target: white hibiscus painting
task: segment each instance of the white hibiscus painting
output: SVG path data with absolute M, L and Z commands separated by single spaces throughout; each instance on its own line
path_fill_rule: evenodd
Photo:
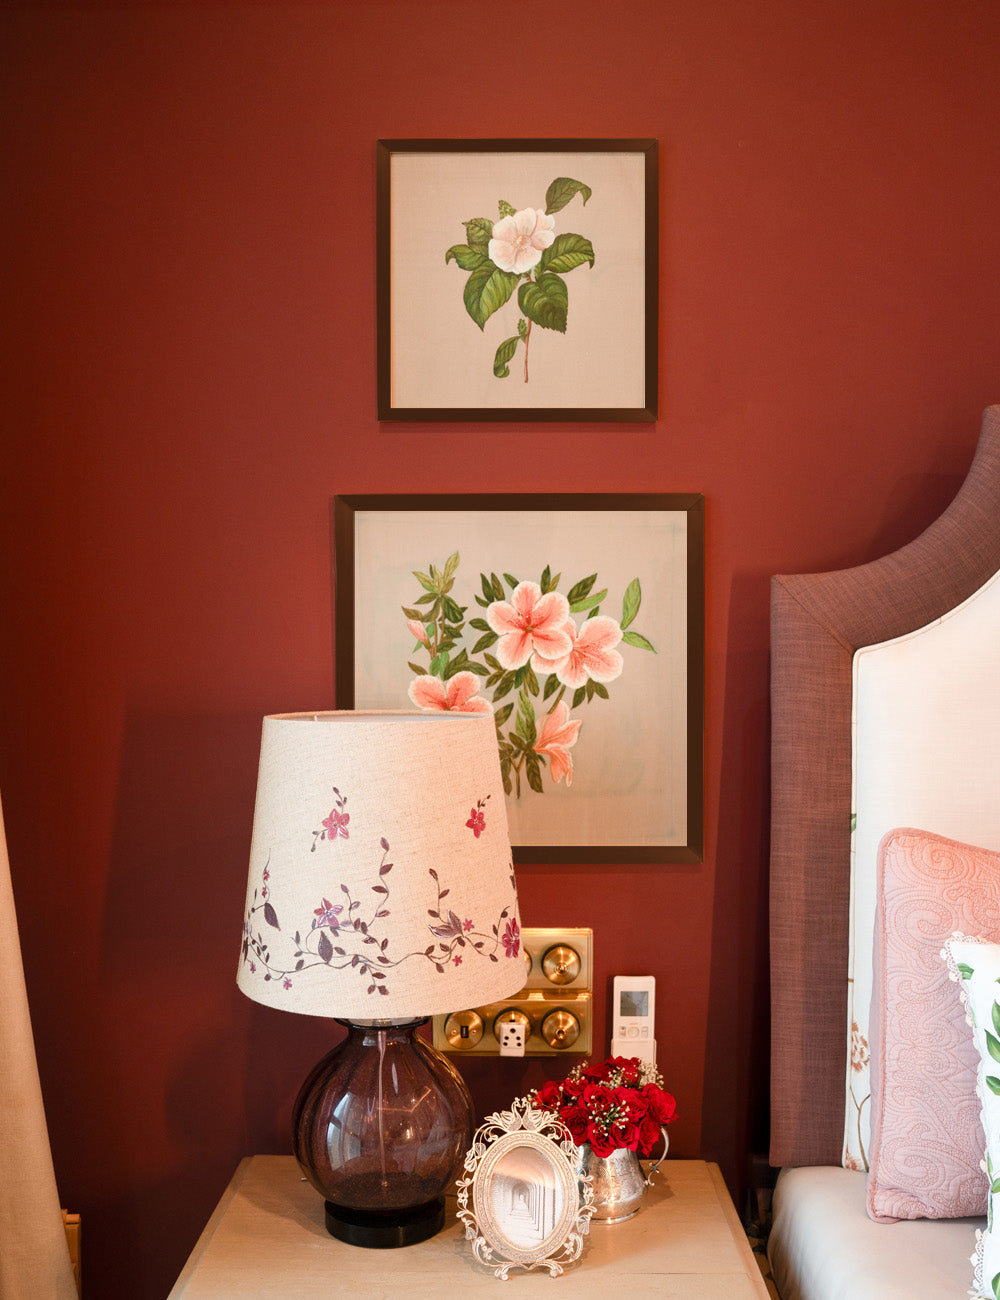
M 519 346 L 522 352 L 518 371 L 524 384 L 530 382 L 529 353 L 532 330 L 536 327 L 565 334 L 568 326 L 569 294 L 565 274 L 581 266 L 595 266 L 595 253 L 591 240 L 577 233 L 556 230 L 556 217 L 578 194 L 585 205 L 592 194 L 590 186 L 569 177 L 557 177 L 547 188 L 544 208 L 526 207 L 519 209 L 504 199 L 499 199 L 497 220 L 480 215 L 464 221 L 467 242 L 450 246 L 445 255 L 446 264 L 453 261 L 469 274 L 463 286 L 463 301 L 469 317 L 483 331 L 488 319 L 517 293 L 518 316 L 515 334 L 501 341 L 493 356 L 493 374 L 496 379 L 508 379 Z

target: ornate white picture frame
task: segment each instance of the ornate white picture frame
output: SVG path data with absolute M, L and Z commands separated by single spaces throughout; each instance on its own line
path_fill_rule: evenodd
M 511 1110 L 491 1114 L 477 1131 L 465 1160 L 466 1177 L 458 1180 L 458 1213 L 476 1260 L 493 1269 L 497 1277 L 506 1281 L 512 1269 L 545 1269 L 554 1277 L 580 1256 L 594 1210 L 592 1180 L 575 1171 L 575 1146 L 567 1127 L 551 1113 L 533 1109 L 527 1099 L 517 1099 Z

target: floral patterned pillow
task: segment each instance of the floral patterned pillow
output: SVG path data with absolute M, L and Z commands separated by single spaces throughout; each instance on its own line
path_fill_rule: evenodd
M 958 982 L 979 1057 L 977 1088 L 982 1108 L 982 1119 L 986 1145 L 984 1164 L 990 1186 L 986 1230 L 976 1232 L 976 1248 L 972 1260 L 974 1267 L 974 1295 L 990 1300 L 1000 1300 L 1000 1231 L 997 1226 L 997 1216 L 1000 1212 L 1000 945 L 957 935 L 948 940 L 942 955 L 947 961 L 952 978 Z

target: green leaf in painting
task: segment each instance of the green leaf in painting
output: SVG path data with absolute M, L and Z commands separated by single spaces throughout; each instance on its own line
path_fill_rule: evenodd
M 519 580 L 514 576 L 507 572 L 505 572 L 503 576 L 508 585 L 512 591 L 519 585 Z
M 638 633 L 630 630 L 623 633 L 623 641 L 629 645 L 656 653 L 655 648 L 645 637 Z
M 967 980 L 971 978 L 974 972 L 972 967 L 962 963 L 958 963 L 958 971 L 962 980 Z
M 641 586 L 638 578 L 634 578 L 630 583 L 623 599 L 622 617 L 620 625 L 623 630 L 633 622 L 641 605 Z
M 519 337 L 515 336 L 503 341 L 498 348 L 495 355 L 493 366 L 493 372 L 496 378 L 507 378 L 510 373 L 509 363 L 514 357 L 519 341 Z
M 988 1088 L 996 1095 L 1000 1096 L 1000 1080 L 995 1076 L 986 1076 L 985 1081 Z
M 544 250 L 538 268 L 538 273 L 551 272 L 566 273 L 587 262 L 592 267 L 596 261 L 592 242 L 579 234 L 565 233 L 556 238 L 551 246 Z
M 494 222 L 488 218 L 480 217 L 461 223 L 466 227 L 468 245 L 473 249 L 485 251 L 492 236 Z
M 592 194 L 592 189 L 581 182 L 567 177 L 558 177 L 551 183 L 546 193 L 546 213 L 550 214 L 562 209 L 571 201 L 575 194 L 580 193 L 585 206 Z
M 1000 1040 L 987 1030 L 985 1034 L 988 1052 L 993 1059 L 1000 1062 Z
M 467 245 L 454 245 L 446 251 L 446 264 L 453 259 L 463 271 L 472 271 L 478 269 L 487 264 L 489 260 L 485 252 L 480 249 L 474 249 Z
M 505 599 L 505 594 L 502 582 L 495 573 L 491 573 L 490 578 L 493 600 L 501 601 Z
M 577 601 L 588 595 L 596 582 L 597 574 L 594 573 L 576 583 L 570 590 L 567 596 L 568 600 L 571 606 Z
M 518 696 L 517 707 L 516 734 L 525 741 L 527 746 L 533 745 L 536 737 L 535 714 L 533 705 L 526 691 L 522 689 Z
M 543 693 L 543 699 L 547 700 L 558 690 L 560 683 L 555 673 L 550 673 L 547 677 L 545 687 Z
M 461 624 L 464 614 L 463 609 L 449 596 L 444 597 L 444 610 L 446 618 L 452 623 Z
M 566 284 L 557 274 L 545 273 L 537 282 L 529 280 L 522 284 L 518 292 L 518 303 L 525 316 L 541 327 L 565 333 L 568 319 L 568 290 Z M 479 273 L 474 272 L 471 280 Z
M 500 270 L 491 262 L 487 261 L 485 265 L 471 273 L 466 283 L 463 293 L 463 298 L 468 314 L 482 330 L 486 321 L 491 315 L 506 303 L 511 296 L 519 278 L 517 275 Z
M 490 630 L 482 635 L 477 641 L 473 647 L 472 654 L 478 654 L 495 644 L 498 639 L 497 634 Z
M 513 711 L 513 703 L 509 702 L 496 711 L 494 715 L 495 724 L 498 729 L 502 727 Z
M 572 708 L 574 709 L 579 708 L 586 698 L 586 688 L 582 686 L 575 690 L 572 703 Z
M 1000 1003 L 994 1002 L 992 1010 L 992 1022 L 997 1033 L 1000 1034 Z
M 607 589 L 605 588 L 598 593 L 581 598 L 570 603 L 571 612 L 577 613 L 587 609 L 591 609 L 600 604 L 607 597 Z
M 525 755 L 525 771 L 530 788 L 537 793 L 543 793 L 544 789 L 538 756 L 532 751 Z
M 454 578 L 460 563 L 460 554 L 457 550 L 449 556 L 446 562 L 444 572 L 444 576 L 446 580 L 450 580 Z
M 418 664 L 412 662 L 408 662 L 408 667 L 417 675 L 427 675 L 427 670 Z

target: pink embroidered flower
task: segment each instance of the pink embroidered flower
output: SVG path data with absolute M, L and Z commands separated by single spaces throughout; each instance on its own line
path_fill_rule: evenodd
M 428 675 L 419 676 L 410 683 L 408 693 L 411 700 L 418 707 L 427 710 L 485 713 L 492 712 L 490 703 L 478 695 L 479 682 L 475 674 L 467 671 L 460 671 L 447 681 Z
M 543 250 L 551 246 L 554 241 L 554 217 L 538 209 L 526 208 L 510 216 L 506 216 L 494 224 L 488 247 L 488 257 L 501 270 L 522 274 L 528 272 L 540 261 Z
M 517 957 L 520 950 L 520 932 L 518 923 L 516 919 L 512 919 L 508 922 L 502 937 L 502 943 L 508 957 Z
M 470 919 L 466 919 L 463 924 L 464 931 L 468 932 L 473 929 L 473 921 Z
M 283 983 L 283 989 L 288 990 L 292 988 L 292 983 L 289 977 L 285 976 Z
M 574 644 L 566 626 L 573 623 L 569 615 L 569 605 L 565 596 L 555 591 L 544 594 L 535 582 L 521 582 L 514 590 L 509 601 L 495 601 L 486 609 L 486 621 L 499 638 L 496 647 L 496 656 L 503 668 L 509 670 L 520 668 L 535 654 L 547 660 L 560 661 L 569 655 Z
M 479 809 L 472 809 L 470 812 L 470 817 L 465 824 L 468 828 L 472 829 L 474 834 L 477 839 L 485 828 L 485 818 L 483 812 Z
M 569 720 L 569 708 L 565 701 L 560 701 L 552 711 L 547 715 L 541 731 L 533 747 L 536 753 L 546 755 L 549 759 L 552 778 L 557 783 L 565 777 L 567 789 L 572 783 L 573 760 L 569 750 L 577 742 L 581 720 Z
M 425 648 L 430 649 L 430 642 L 424 626 L 415 620 L 406 619 L 406 624 L 409 631 Z
M 323 819 L 322 824 L 326 831 L 328 839 L 333 840 L 339 837 L 346 839 L 350 838 L 347 827 L 351 816 L 347 813 L 338 811 L 334 809 L 327 818 Z
M 462 955 L 458 955 L 453 958 L 453 963 L 456 967 L 462 964 Z
M 337 915 L 343 912 L 343 907 L 339 905 L 332 905 L 328 899 L 324 898 L 320 908 L 314 909 L 314 913 L 317 919 L 314 923 L 315 927 L 329 926 L 333 928 L 338 928 Z
M 623 670 L 623 659 L 616 647 L 622 639 L 622 631 L 617 621 L 604 615 L 586 620 L 579 632 L 571 618 L 563 627 L 572 640 L 570 652 L 559 658 L 537 654 L 532 659 L 532 668 L 539 673 L 555 673 L 561 683 L 574 690 L 586 684 L 588 678 L 603 683 L 615 680 Z

